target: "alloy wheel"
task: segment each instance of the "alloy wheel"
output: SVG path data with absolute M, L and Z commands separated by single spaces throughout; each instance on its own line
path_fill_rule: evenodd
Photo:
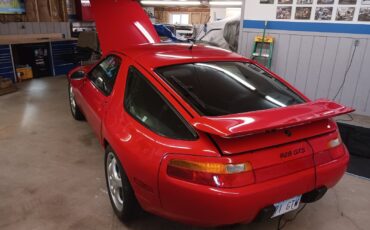
M 113 201 L 114 204 L 117 209 L 117 210 L 122 211 L 123 207 L 123 199 L 122 180 L 119 165 L 114 153 L 110 152 L 107 157 L 107 166 L 106 168 L 107 172 L 107 176 L 109 188 L 109 192 Z

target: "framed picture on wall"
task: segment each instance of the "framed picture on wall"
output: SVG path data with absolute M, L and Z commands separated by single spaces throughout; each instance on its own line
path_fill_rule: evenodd
M 298 20 L 309 20 L 311 17 L 311 13 L 312 7 L 296 7 L 295 19 Z
M 278 4 L 292 4 L 293 2 L 293 0 L 278 0 Z
M 290 6 L 278 6 L 277 9 L 276 15 L 276 19 L 291 19 L 292 9 L 292 7 Z
M 313 2 L 313 0 L 297 0 L 297 4 L 302 5 L 308 4 L 312 4 Z
M 334 4 L 334 0 L 318 0 L 317 3 L 318 4 L 326 5 L 330 4 Z
M 362 0 L 361 4 L 362 2 L 362 5 L 370 5 L 370 0 Z
M 357 0 L 339 0 L 339 4 L 344 5 L 356 5 L 357 4 Z
M 370 22 L 370 7 L 361 7 L 359 12 L 358 21 L 363 21 Z
M 355 10 L 355 7 L 338 7 L 336 16 L 336 20 L 339 21 L 353 21 L 354 14 Z
M 316 7 L 315 14 L 315 20 L 323 21 L 327 21 L 331 20 L 333 11 L 333 7 Z
M 274 0 L 260 0 L 260 4 L 274 4 Z

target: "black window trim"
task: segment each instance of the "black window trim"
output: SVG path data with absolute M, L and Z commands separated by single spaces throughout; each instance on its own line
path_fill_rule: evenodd
M 153 132 L 153 133 L 162 137 L 163 137 L 176 140 L 189 141 L 195 141 L 199 139 L 199 136 L 195 129 L 189 124 L 186 120 L 172 105 L 152 83 L 148 80 L 146 76 L 133 65 L 129 65 L 128 71 L 126 79 L 126 83 L 123 102 L 123 107 L 126 113 L 128 114 L 139 123 L 149 130 Z M 159 133 L 154 130 L 131 113 L 127 108 L 126 104 L 126 100 L 128 92 L 128 87 L 129 75 L 132 70 L 136 71 L 142 76 L 138 76 L 141 78 L 150 86 L 167 105 L 183 123 L 191 134 L 192 134 L 194 138 L 190 139 L 179 138 L 166 136 L 166 135 Z
M 95 65 L 94 66 L 86 75 L 87 75 L 87 78 L 92 85 L 102 94 L 106 97 L 110 96 L 112 94 L 114 86 L 113 85 L 112 92 L 108 93 L 105 92 L 101 89 L 90 79 L 90 75 L 94 69 L 108 58 L 112 56 L 113 56 L 119 59 L 120 61 L 119 69 L 116 77 L 116 79 L 121 69 L 122 63 L 122 58 L 119 56 L 115 54 L 109 54 L 103 59 Z

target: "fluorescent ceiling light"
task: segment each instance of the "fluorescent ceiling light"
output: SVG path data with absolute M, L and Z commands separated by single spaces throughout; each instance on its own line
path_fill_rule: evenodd
M 242 5 L 242 1 L 211 1 L 208 3 L 212 6 L 240 6 Z
M 146 5 L 182 5 L 186 6 L 193 5 L 201 5 L 200 1 L 158 1 L 145 0 L 141 1 L 141 4 Z

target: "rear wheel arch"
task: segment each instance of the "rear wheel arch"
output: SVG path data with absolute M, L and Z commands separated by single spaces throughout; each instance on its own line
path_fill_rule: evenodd
M 107 146 L 111 146 L 107 139 L 105 138 L 104 137 L 102 143 L 105 150 L 109 147 Z
M 104 138 L 104 143 L 108 143 L 105 149 L 104 165 L 105 163 L 105 174 L 106 182 L 110 200 L 114 211 L 121 221 L 126 222 L 136 218 L 140 215 L 142 209 L 140 205 L 137 200 L 136 195 L 132 187 L 132 183 L 131 183 L 121 162 L 118 156 L 114 150 Z M 121 181 L 121 190 L 117 190 L 111 187 L 110 181 L 112 181 L 112 175 L 114 174 L 109 174 L 108 169 L 108 164 L 107 166 L 109 156 L 113 156 L 117 159 L 116 164 L 118 169 L 118 173 L 120 176 L 119 180 Z M 117 192 L 121 193 L 120 197 L 124 200 L 117 207 L 117 199 L 116 200 L 112 197 L 117 197 Z M 112 189 L 114 190 L 112 195 Z

